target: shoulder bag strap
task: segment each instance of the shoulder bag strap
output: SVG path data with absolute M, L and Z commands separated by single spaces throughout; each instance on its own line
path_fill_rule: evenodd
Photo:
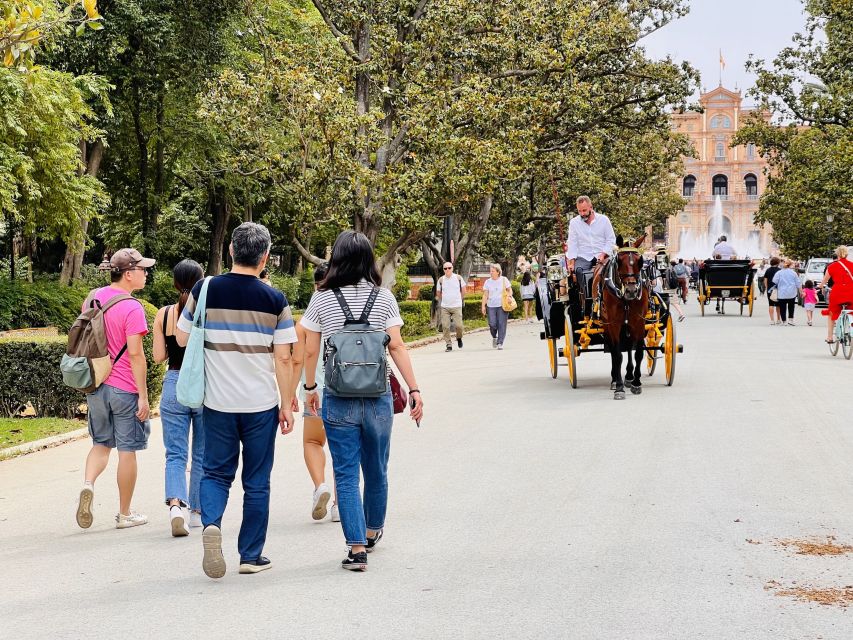
M 343 295 L 339 288 L 333 288 L 332 290 L 338 302 L 340 307 L 345 316 L 346 323 L 351 323 L 355 320 L 351 312 L 350 308 Z
M 846 265 L 844 265 L 842 261 L 838 259 L 838 264 L 845 270 L 849 277 L 853 280 L 853 275 Z
M 167 333 L 168 319 L 169 312 L 169 308 L 168 306 L 164 308 L 164 315 L 163 319 L 162 328 L 164 336 L 164 340 L 165 338 Z
M 374 287 L 371 292 L 366 303 L 361 315 L 359 319 L 359 323 L 364 324 L 369 324 L 369 315 L 374 305 L 376 299 L 379 293 L 379 287 Z
M 463 294 L 463 281 L 460 275 L 458 274 L 457 273 L 457 278 L 459 283 L 460 295 L 464 297 Z
M 194 312 L 193 325 L 202 329 L 205 327 L 206 313 L 206 302 L 209 284 L 212 276 L 207 276 L 201 288 Z

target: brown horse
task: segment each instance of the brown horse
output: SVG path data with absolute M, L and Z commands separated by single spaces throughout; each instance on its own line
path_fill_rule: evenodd
M 643 277 L 643 258 L 637 247 L 643 242 L 642 237 L 631 246 L 623 246 L 614 257 L 610 259 L 596 275 L 597 285 L 594 289 L 600 297 L 600 317 L 605 343 L 611 354 L 611 388 L 614 392 L 614 399 L 620 400 L 625 398 L 624 384 L 621 374 L 622 352 L 626 351 L 628 360 L 625 379 L 630 382 L 632 394 L 642 393 L 641 364 L 643 360 L 645 335 L 645 319 L 649 306 L 649 288 Z

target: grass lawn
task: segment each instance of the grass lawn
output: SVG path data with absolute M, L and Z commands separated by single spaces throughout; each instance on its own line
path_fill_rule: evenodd
M 0 418 L 0 449 L 9 447 L 72 431 L 86 427 L 86 422 L 79 420 L 69 420 L 57 418 Z

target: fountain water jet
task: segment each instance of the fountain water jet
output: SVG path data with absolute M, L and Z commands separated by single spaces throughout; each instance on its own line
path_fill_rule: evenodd
M 716 244 L 719 237 L 723 234 L 727 235 L 727 242 L 734 247 L 739 259 L 767 257 L 767 252 L 761 250 L 758 237 L 745 238 L 732 236 L 734 234 L 725 232 L 722 200 L 718 194 L 715 199 L 708 233 L 696 234 L 689 230 L 682 233 L 679 244 L 679 252 L 674 256 L 689 260 L 695 258 L 702 260 L 712 257 L 713 248 Z

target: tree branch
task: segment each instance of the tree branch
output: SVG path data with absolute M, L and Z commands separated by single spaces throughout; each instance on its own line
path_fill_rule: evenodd
M 332 19 L 327 9 L 320 0 L 312 0 L 312 2 L 333 35 L 349 57 L 355 61 L 360 63 L 364 62 L 355 50 L 351 43 L 347 42 L 347 37 L 337 26 Z
M 302 257 L 312 264 L 318 266 L 326 262 L 321 258 L 312 254 L 307 248 L 305 248 L 298 238 L 295 229 L 292 229 L 291 238 L 293 244 Z

